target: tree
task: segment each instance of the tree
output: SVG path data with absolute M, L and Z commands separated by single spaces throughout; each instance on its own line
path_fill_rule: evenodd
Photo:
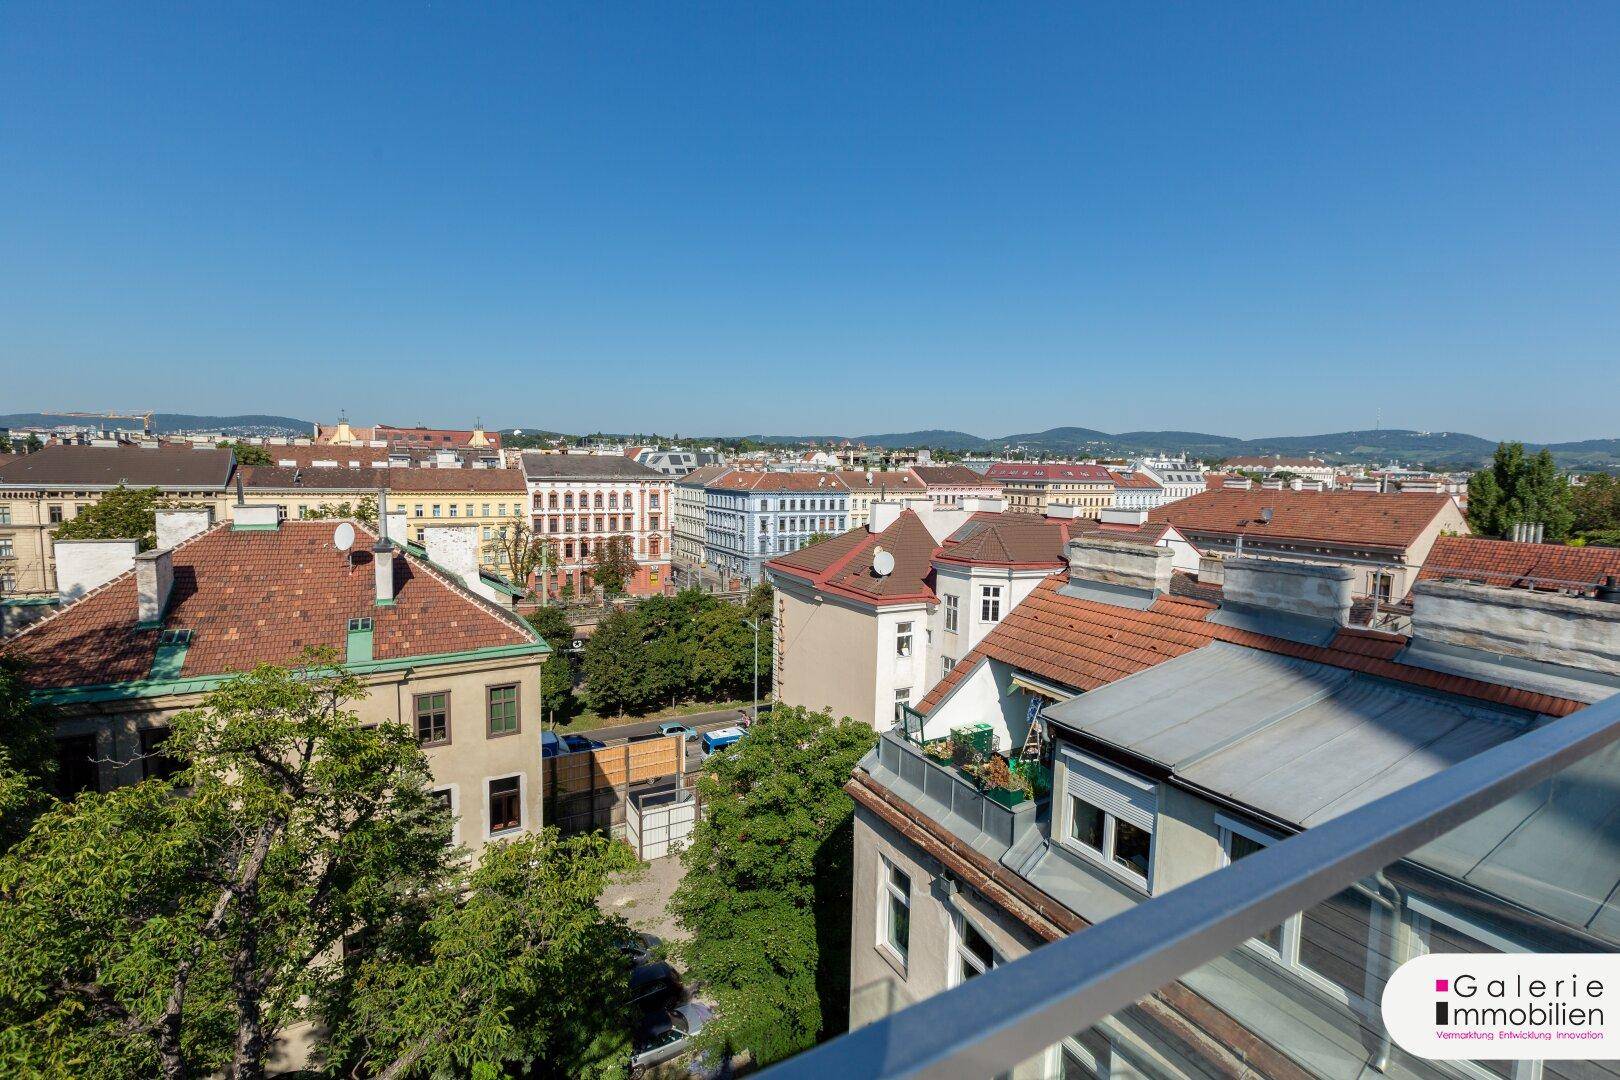
M 32 822 L 52 802 L 49 792 L 56 770 L 54 731 L 54 717 L 49 710 L 33 702 L 23 662 L 7 657 L 0 659 L 0 854 L 8 849 L 26 833 Z
M 623 595 L 626 590 L 626 581 L 635 574 L 636 564 L 630 537 L 620 535 L 603 539 L 593 545 L 591 579 L 610 597 Z
M 0 432 L 0 453 L 12 453 L 12 442 L 8 433 Z
M 1468 519 L 1471 530 L 1479 535 L 1503 538 L 1510 536 L 1514 526 L 1522 522 L 1544 525 L 1544 538 L 1549 541 L 1562 541 L 1568 534 L 1575 515 L 1570 507 L 1570 489 L 1549 451 L 1544 449 L 1532 457 L 1527 457 L 1523 443 L 1500 443 L 1490 467 L 1474 473 L 1469 482 Z
M 792 706 L 779 709 L 753 726 L 744 740 L 710 760 L 698 782 L 705 812 L 682 859 L 687 872 L 670 905 L 692 940 L 679 948 L 694 981 L 705 986 L 719 1003 L 718 1018 L 702 1038 L 712 1046 L 746 1047 L 764 1064 L 781 1059 L 840 1031 L 846 1024 L 852 864 L 852 801 L 842 788 L 854 765 L 872 746 L 876 735 L 865 725 Z
M 801 548 L 812 546 L 833 538 L 833 534 L 826 532 L 818 532 L 811 533 L 805 540 Z
M 576 665 L 571 650 L 575 631 L 563 609 L 556 607 L 541 607 L 528 616 L 527 620 L 552 649 L 543 666 L 541 676 L 541 690 L 543 706 L 548 717 L 566 720 L 577 711 L 578 702 L 573 692 Z
M 56 530 L 55 537 L 60 540 L 137 539 L 141 550 L 148 550 L 156 546 L 155 514 L 160 495 L 156 487 L 133 489 L 120 485 L 103 494 L 96 503 L 81 507 L 75 517 L 62 523 Z
M 638 618 L 631 612 L 613 612 L 599 623 L 585 646 L 583 661 L 586 693 L 597 712 L 620 714 L 645 710 L 655 699 L 650 682 L 649 662 Z
M 333 671 L 334 657 L 312 654 L 301 670 L 264 665 L 214 690 L 202 708 L 176 715 L 165 751 L 188 763 L 173 782 L 155 779 L 56 805 L 0 862 L 0 1072 L 29 1075 L 262 1077 L 274 1033 L 309 1020 L 317 1058 L 334 1071 L 388 1078 L 458 1071 L 513 1071 L 543 1062 L 588 1075 L 607 1074 L 621 1061 L 623 972 L 601 962 L 624 927 L 596 907 L 606 877 L 635 864 L 626 847 L 602 838 L 559 839 L 554 831 L 490 846 L 470 873 L 459 849 L 446 844 L 447 810 L 430 792 L 427 761 L 408 729 L 396 724 L 365 726 L 345 706 L 364 690 L 354 675 Z
M 339 503 L 324 504 L 303 510 L 303 518 L 307 520 L 338 519 L 350 519 L 357 520 L 374 529 L 378 523 L 378 504 L 375 496 L 367 495 L 361 497 L 355 502 L 344 501 Z
M 37 434 L 30 432 L 22 442 L 22 451 L 25 453 L 33 453 L 43 449 L 43 444 Z
M 527 518 L 519 518 L 500 527 L 494 540 L 489 543 L 486 550 L 496 564 L 503 567 L 510 581 L 519 588 L 528 588 L 537 571 L 549 572 L 557 566 L 556 542 L 534 532 Z M 542 581 L 541 590 L 546 587 Z
M 1573 530 L 1583 536 L 1612 532 L 1620 529 L 1620 480 L 1611 474 L 1599 473 L 1586 476 L 1581 484 L 1572 487 L 1570 494 L 1571 509 L 1574 517 L 1572 525 Z
M 247 443 L 239 439 L 220 444 L 219 448 L 233 450 L 237 466 L 268 466 L 274 464 L 271 454 L 261 445 Z

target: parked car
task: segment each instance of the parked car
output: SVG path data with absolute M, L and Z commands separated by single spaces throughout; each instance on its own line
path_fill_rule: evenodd
M 706 757 L 739 741 L 747 734 L 743 728 L 734 726 L 704 732 L 701 741 L 703 755 Z
M 578 734 L 566 734 L 561 737 L 566 752 L 570 753 L 605 748 L 607 744 Z
M 541 731 L 541 755 L 543 759 L 556 757 L 566 752 L 558 735 L 551 731 Z
M 631 1065 L 634 1072 L 671 1060 L 691 1048 L 693 1040 L 713 1018 L 715 1013 L 711 1006 L 697 1001 L 690 1001 L 673 1008 L 645 1015 L 635 1035 Z
M 661 939 L 654 935 L 642 932 L 631 931 L 619 945 L 620 952 L 634 968 L 653 963 L 654 954 L 662 945 Z
M 679 721 L 668 721 L 660 725 L 659 732 L 661 736 L 671 736 L 678 735 L 684 740 L 689 740 L 697 735 L 696 729 L 686 723 Z
M 659 961 L 638 965 L 630 972 L 628 1003 L 643 1012 L 653 1012 L 670 1007 L 680 1001 L 684 995 L 679 975 L 669 963 Z

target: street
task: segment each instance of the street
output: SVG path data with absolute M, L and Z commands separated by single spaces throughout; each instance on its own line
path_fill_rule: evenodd
M 699 733 L 736 724 L 744 714 L 742 709 L 728 709 L 646 721 L 639 721 L 616 726 L 594 728 L 581 732 L 584 736 L 605 742 L 656 733 L 663 723 L 678 722 L 688 724 Z

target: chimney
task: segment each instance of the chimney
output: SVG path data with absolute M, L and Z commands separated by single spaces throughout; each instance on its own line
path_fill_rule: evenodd
M 1173 553 L 1166 547 L 1094 536 L 1072 539 L 1067 546 L 1070 586 L 1098 585 L 1147 597 L 1168 593 L 1171 581 Z
M 408 536 L 406 510 L 402 507 L 397 508 L 388 508 L 382 516 L 381 525 L 381 532 L 384 538 L 395 543 L 404 544 Z
M 477 555 L 477 525 L 429 525 L 422 530 L 422 539 L 428 561 L 456 578 L 468 590 L 498 605 L 502 602 L 499 594 L 481 579 Z
M 965 497 L 962 503 L 963 508 L 970 513 L 1005 513 L 1006 501 L 1000 497 L 976 496 Z
M 1148 511 L 1139 509 L 1130 510 L 1109 508 L 1100 511 L 1098 515 L 1099 521 L 1106 524 L 1140 526 L 1146 523 L 1148 518 Z
M 137 623 L 142 628 L 155 628 L 161 625 L 169 601 L 173 583 L 172 549 L 162 548 L 136 554 L 134 563 L 137 598 Z
M 57 590 L 63 603 L 73 601 L 115 577 L 133 568 L 140 543 L 135 539 L 111 539 L 107 540 L 56 540 L 53 546 L 56 565 Z
M 1253 487 L 1253 483 L 1251 479 L 1247 477 L 1229 477 L 1223 481 L 1223 488 L 1233 490 L 1249 490 Z
M 1226 606 L 1326 621 L 1341 626 L 1348 626 L 1354 570 L 1342 565 L 1315 564 L 1285 560 L 1231 557 L 1223 560 L 1223 598 Z
M 379 537 L 372 549 L 374 566 L 375 588 L 375 601 L 378 606 L 392 606 L 395 600 L 395 554 L 392 545 L 386 537 Z
M 1620 676 L 1620 605 L 1600 597 L 1570 596 L 1559 593 L 1441 581 L 1420 581 L 1414 585 L 1412 627 L 1413 649 L 1433 644 L 1450 650 L 1465 649 Z
M 1224 559 L 1218 554 L 1201 554 L 1197 574 L 1197 578 L 1200 584 L 1208 584 L 1221 585 L 1224 581 Z
M 874 500 L 870 506 L 870 510 L 868 527 L 871 533 L 880 533 L 886 530 L 896 522 L 904 508 L 904 504 L 898 501 L 882 500 Z
M 209 529 L 213 522 L 213 512 L 210 506 L 192 509 L 161 509 L 156 512 L 156 545 L 158 549 L 172 548 L 184 541 Z
M 1083 516 L 1075 506 L 1062 504 L 1048 504 L 1045 509 L 1044 514 L 1046 518 L 1057 520 L 1071 520 Z
M 278 529 L 280 521 L 280 507 L 272 504 L 249 504 L 237 503 L 230 507 L 232 524 L 231 531 L 274 531 Z

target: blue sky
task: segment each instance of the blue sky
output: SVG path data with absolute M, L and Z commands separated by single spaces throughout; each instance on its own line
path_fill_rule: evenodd
M 0 410 L 133 407 L 386 421 L 693 432 L 875 432 L 949 426 L 991 436 L 1068 424 L 1108 429 L 1179 428 L 1258 436 L 1386 425 L 1554 440 L 1620 435 L 1615 399 L 1620 362 L 1620 6 L 1383 5 L 788 5 L 46 4 L 0 4 Z

